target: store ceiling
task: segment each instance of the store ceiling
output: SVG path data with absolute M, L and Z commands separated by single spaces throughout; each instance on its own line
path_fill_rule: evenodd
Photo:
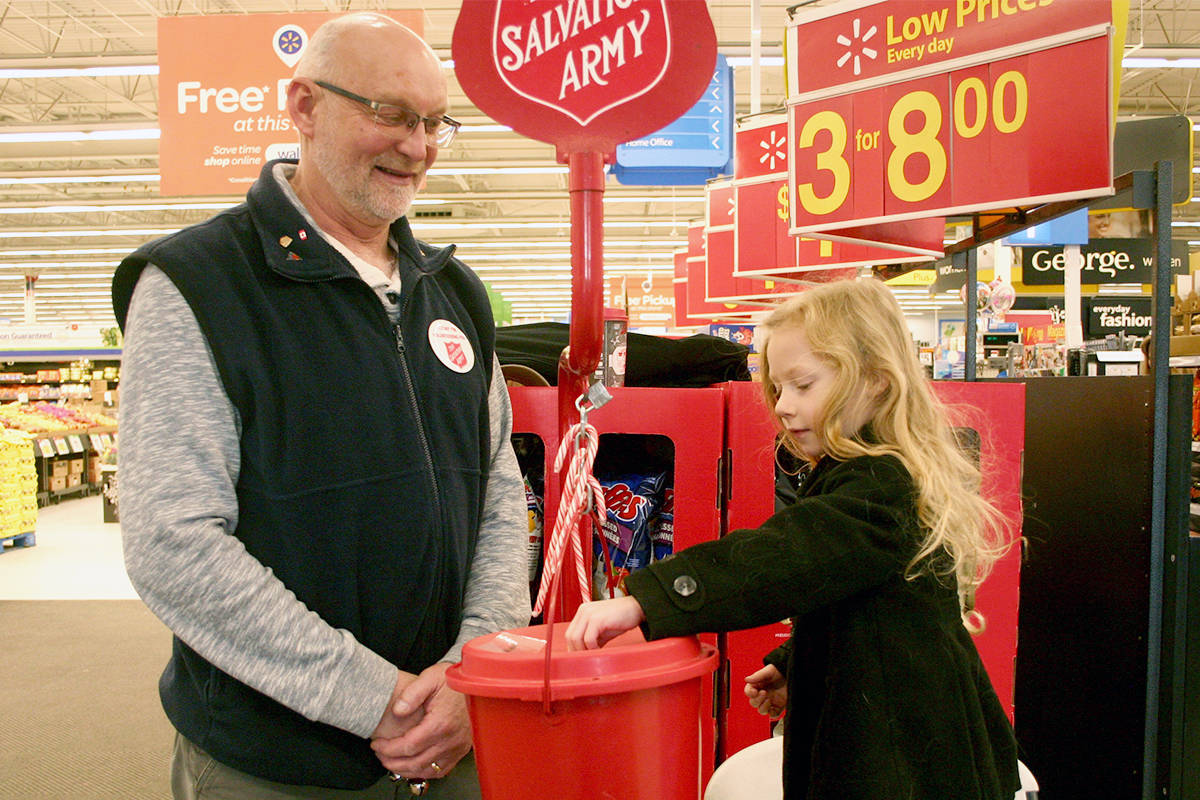
M 159 234 L 203 219 L 238 197 L 164 198 L 158 193 L 157 98 L 154 75 L 55 77 L 48 69 L 156 65 L 156 19 L 179 15 L 417 8 L 424 10 L 426 38 L 445 60 L 461 2 L 314 2 L 307 0 L 205 0 L 168 3 L 154 0 L 107 0 L 73 3 L 56 0 L 9 0 L 0 11 L 0 318 L 25 321 L 24 274 L 36 272 L 36 321 L 112 325 L 108 286 L 116 262 L 140 243 Z M 565 169 L 556 164 L 553 147 L 506 131 L 472 130 L 493 123 L 471 104 L 448 69 L 452 114 L 468 126 L 451 148 L 440 156 L 423 197 L 440 203 L 419 207 L 415 226 L 420 237 L 436 243 L 458 242 L 461 254 L 513 305 L 515 322 L 562 316 L 569 305 L 569 212 Z M 668 280 L 671 250 L 685 244 L 687 221 L 702 215 L 702 187 L 626 187 L 610 178 L 605 197 L 605 274 L 626 273 L 639 283 L 651 275 Z M 1125 56 L 1200 56 L 1200 5 L 1193 0 L 1133 0 Z M 1118 118 L 1188 114 L 1200 121 L 1200 69 L 1193 67 L 1124 69 Z M 750 54 L 751 0 L 708 2 L 722 54 L 745 57 Z M 763 56 L 778 59 L 789 2 L 761 0 Z M 784 103 L 783 66 L 762 66 L 758 107 L 765 110 Z M 1200 205 L 1193 203 L 1175 210 L 1179 237 L 1200 241 Z M 750 66 L 735 67 L 736 114 L 751 112 Z

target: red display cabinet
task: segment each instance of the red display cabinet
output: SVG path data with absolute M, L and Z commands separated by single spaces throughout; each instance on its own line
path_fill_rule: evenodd
M 738 529 L 757 527 L 775 511 L 775 443 L 777 430 L 764 400 L 762 385 L 756 382 L 730 382 L 723 385 L 726 396 L 725 422 L 726 434 L 726 496 L 723 533 Z M 718 757 L 723 760 L 744 747 L 770 737 L 772 722 L 751 707 L 744 695 L 744 678 L 762 667 L 763 656 L 787 640 L 791 628 L 782 621 L 758 628 L 730 632 L 723 635 L 721 669 L 719 674 L 721 713 L 718 721 L 722 735 Z
M 673 451 L 674 523 L 675 549 L 721 536 L 719 477 L 724 446 L 725 392 L 720 388 L 697 389 L 624 387 L 611 389 L 613 400 L 589 413 L 588 420 L 600 435 L 598 462 L 603 456 L 609 435 L 662 437 L 669 441 Z M 539 437 L 545 449 L 545 537 L 549 539 L 561 491 L 553 466 L 560 440 L 557 415 L 557 387 L 511 387 L 515 434 L 531 434 Z M 715 701 L 712 718 L 702 731 L 702 777 L 705 783 L 715 766 L 717 749 L 717 718 Z M 703 635 L 701 639 L 717 646 L 716 635 Z M 705 686 L 711 695 L 714 686 L 709 678 Z
M 606 433 L 665 437 L 672 445 L 675 500 L 675 550 L 718 537 L 731 530 L 757 526 L 775 511 L 775 429 L 757 382 L 732 382 L 701 389 L 623 387 L 612 390 L 613 400 L 588 416 L 601 435 L 600 452 L 604 452 Z M 1020 472 L 1024 433 L 1024 384 L 937 382 L 934 391 L 955 411 L 955 425 L 973 430 L 979 442 L 984 492 L 1014 525 L 1011 535 L 1020 537 Z M 714 689 L 714 720 L 703 732 L 705 781 L 715 765 L 740 749 L 770 736 L 771 722 L 750 708 L 743 695 L 744 677 L 761 667 L 761 657 L 787 639 L 788 627 L 782 622 L 760 628 L 701 638 L 717 644 L 723 656 Z M 1020 551 L 1016 546 L 997 565 L 979 593 L 976 604 L 987 620 L 987 630 L 975 641 L 1005 710 L 1012 716 Z M 559 443 L 556 388 L 550 387 L 513 387 L 514 433 L 535 435 L 544 443 L 546 487 L 545 528 L 548 537 L 561 491 L 552 465 Z

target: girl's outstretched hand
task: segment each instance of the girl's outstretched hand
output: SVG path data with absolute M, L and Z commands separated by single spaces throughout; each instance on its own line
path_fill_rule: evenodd
M 760 713 L 768 716 L 773 719 L 778 717 L 786 710 L 787 688 L 785 676 L 774 665 L 768 665 L 746 677 L 745 691 L 750 703 Z
M 618 598 L 582 603 L 565 634 L 569 650 L 595 649 L 601 647 L 617 636 L 639 625 L 646 618 L 639 602 L 632 595 Z

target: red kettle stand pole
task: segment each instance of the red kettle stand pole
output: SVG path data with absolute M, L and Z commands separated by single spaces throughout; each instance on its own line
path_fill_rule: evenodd
M 604 293 L 603 278 L 603 197 L 605 185 L 604 154 L 599 152 L 572 152 L 567 154 L 571 218 L 572 293 L 569 346 L 558 359 L 558 410 L 560 439 L 579 418 L 576 400 L 586 394 L 602 353 Z M 561 621 L 570 620 L 581 603 L 591 598 L 578 596 L 577 582 L 566 577 L 558 581 L 556 618 Z M 581 537 L 589 575 L 592 533 L 590 520 L 585 515 L 575 534 Z M 562 474 L 554 476 L 555 507 L 561 502 Z M 574 572 L 564 564 L 560 573 L 564 576 L 573 576 Z

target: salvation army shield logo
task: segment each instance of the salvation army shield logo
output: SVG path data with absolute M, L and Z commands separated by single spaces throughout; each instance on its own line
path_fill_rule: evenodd
M 554 144 L 560 155 L 573 152 L 610 152 L 616 145 L 660 129 L 690 109 L 708 87 L 716 57 L 716 34 L 703 0 L 474 0 L 462 4 L 451 42 L 458 83 L 481 111 L 525 136 Z
M 637 0 L 627 3 L 550 0 L 499 0 L 496 6 L 492 37 L 493 55 L 499 75 L 514 92 L 537 103 L 559 111 L 584 126 L 604 112 L 652 90 L 664 77 L 672 46 L 667 7 L 664 0 Z
M 429 345 L 440 362 L 452 371 L 462 374 L 469 372 L 475 364 L 474 352 L 467 335 L 453 323 L 445 319 L 436 319 L 430 325 L 427 332 Z

